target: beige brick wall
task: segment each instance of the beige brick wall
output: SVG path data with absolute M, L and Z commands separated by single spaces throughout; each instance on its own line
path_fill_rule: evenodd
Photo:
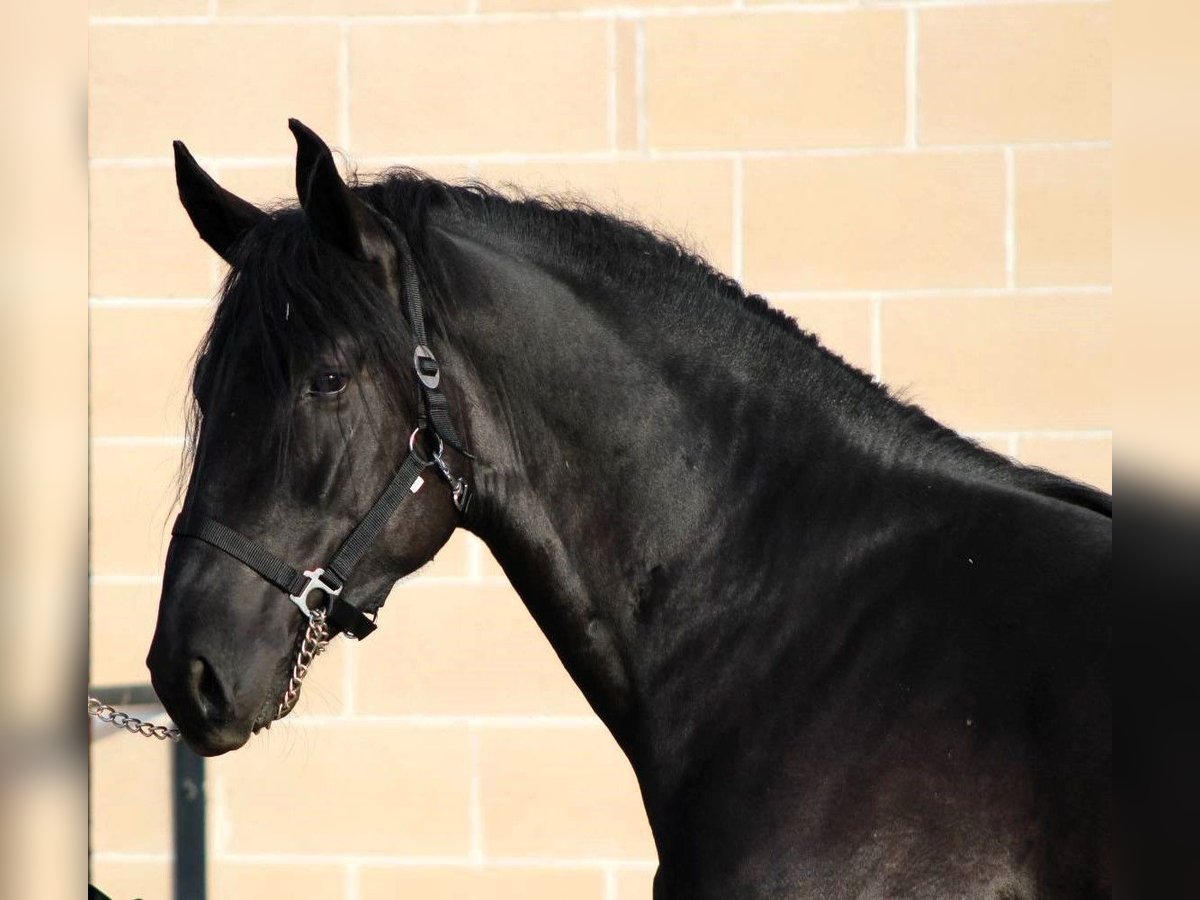
M 436 173 L 583 194 L 690 240 L 717 264 L 778 304 L 846 357 L 994 448 L 1106 486 L 1110 485 L 1110 5 L 1105 2 L 624 0 L 93 0 L 90 130 L 93 491 L 93 680 L 143 680 L 180 449 L 186 365 L 204 327 L 221 267 L 194 235 L 174 196 L 169 140 L 182 137 L 227 186 L 258 200 L 291 195 L 293 143 L 284 121 L 297 115 L 368 169 L 405 161 Z M 310 896 L 362 900 L 394 896 L 648 898 L 654 852 L 632 775 L 480 543 L 462 536 L 390 599 L 380 632 L 362 647 L 337 645 L 316 669 L 297 716 L 209 768 L 211 877 L 217 897 Z M 168 757 L 163 746 L 114 735 L 93 744 L 95 877 L 117 897 L 169 894 Z

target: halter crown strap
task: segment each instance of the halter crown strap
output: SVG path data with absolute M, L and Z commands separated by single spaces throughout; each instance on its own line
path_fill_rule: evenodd
M 419 386 L 418 411 L 418 427 L 422 429 L 429 426 L 449 445 L 465 456 L 471 457 L 455 429 L 449 411 L 449 402 L 440 388 L 440 364 L 428 347 L 418 275 L 409 243 L 388 218 L 376 213 L 393 238 L 401 257 L 402 289 L 407 315 L 414 334 L 414 366 Z

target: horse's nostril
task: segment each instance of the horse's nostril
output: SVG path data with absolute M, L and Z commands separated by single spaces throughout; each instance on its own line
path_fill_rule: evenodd
M 190 662 L 190 681 L 192 693 L 202 717 L 211 721 L 226 718 L 230 711 L 229 699 L 224 687 L 211 666 L 203 657 L 197 657 Z

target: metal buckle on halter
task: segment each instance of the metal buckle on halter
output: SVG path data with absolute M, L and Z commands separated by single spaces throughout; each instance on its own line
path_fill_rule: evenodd
M 322 567 L 312 570 L 307 570 L 302 573 L 309 581 L 298 595 L 289 595 L 290 599 L 294 602 L 305 616 L 311 621 L 314 616 L 314 611 L 308 607 L 307 596 L 312 590 L 319 589 L 323 591 L 330 597 L 336 597 L 342 592 L 344 585 L 340 585 L 335 588 L 322 579 L 326 572 Z

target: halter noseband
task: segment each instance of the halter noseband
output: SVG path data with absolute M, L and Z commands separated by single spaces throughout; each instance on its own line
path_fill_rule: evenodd
M 458 511 L 465 511 L 470 501 L 469 487 L 463 478 L 453 476 L 442 457 L 443 441 L 470 458 L 452 423 L 447 399 L 440 389 L 440 365 L 428 347 L 418 279 L 408 242 L 383 215 L 377 215 L 392 236 L 399 251 L 402 273 L 401 289 L 414 337 L 413 363 L 419 387 L 417 426 L 409 437 L 408 454 L 389 484 L 326 565 L 301 572 L 241 533 L 205 515 L 180 513 L 172 528 L 172 536 L 199 539 L 232 556 L 285 593 L 310 621 L 315 617 L 307 598 L 314 591 L 322 591 L 329 601 L 323 617 L 331 635 L 342 632 L 361 641 L 378 627 L 369 615 L 341 598 L 341 592 L 361 559 L 398 508 L 424 485 L 424 471 L 432 465 L 451 486 L 453 502 Z M 417 439 L 425 431 L 431 431 L 438 447 L 425 458 L 418 452 Z

